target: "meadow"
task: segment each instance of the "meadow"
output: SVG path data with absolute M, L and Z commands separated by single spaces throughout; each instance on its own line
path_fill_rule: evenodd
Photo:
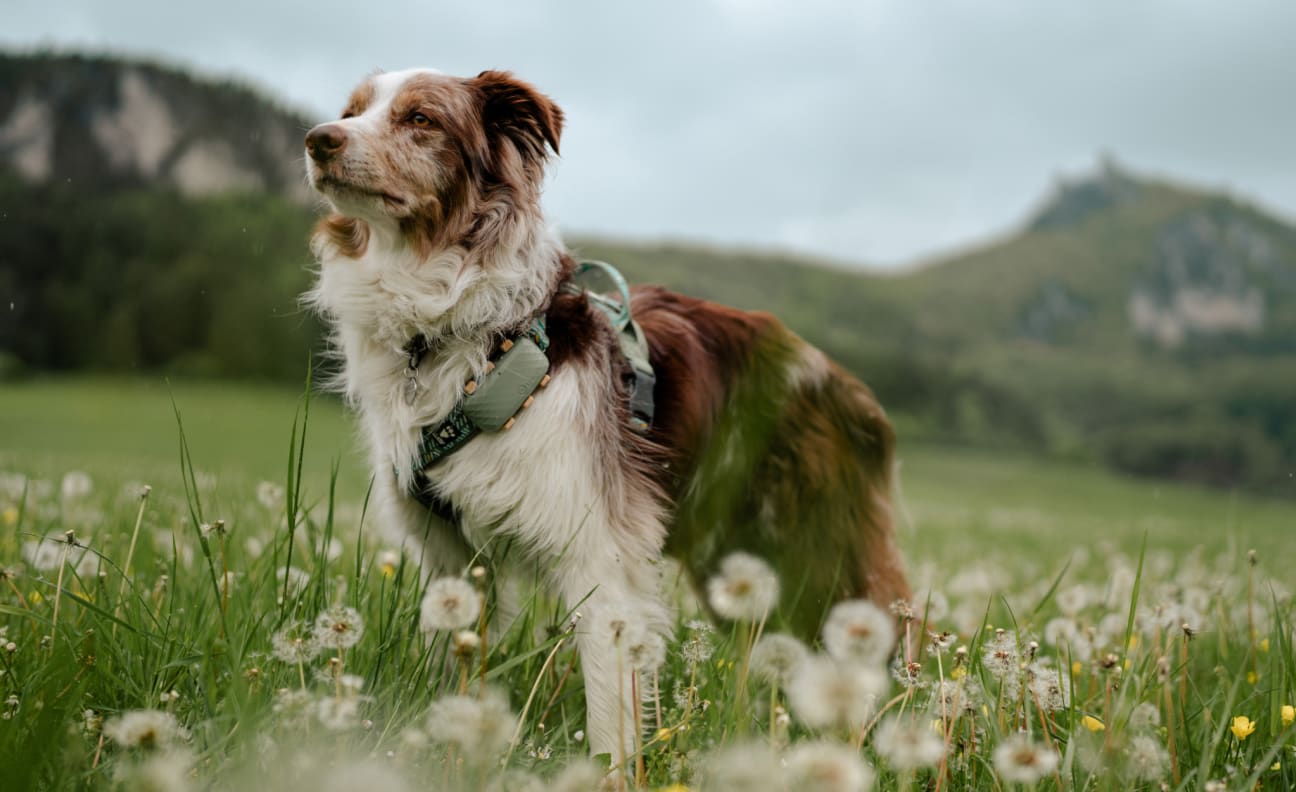
M 1296 787 L 1296 680 L 1288 573 L 1296 556 L 1296 504 L 1113 475 L 1093 468 L 957 446 L 905 443 L 907 420 L 897 416 L 901 436 L 903 543 L 918 591 L 913 603 L 885 616 L 854 603 L 834 612 L 822 638 L 807 647 L 779 633 L 778 614 L 723 595 L 769 588 L 758 559 L 740 559 L 709 587 L 717 615 L 701 612 L 693 593 L 678 587 L 679 625 L 669 646 L 627 636 L 627 658 L 649 691 L 637 754 L 590 761 L 583 740 L 584 695 L 571 635 L 586 626 L 563 606 L 538 595 L 518 620 L 483 642 L 492 618 L 489 567 L 429 587 L 365 512 L 366 480 L 349 419 L 336 401 L 284 387 L 77 377 L 4 384 L 0 403 L 0 789 L 588 789 L 621 785 L 654 789 L 1290 789 Z M 455 592 L 466 613 L 439 607 L 429 592 Z M 905 635 L 892 658 L 894 623 Z

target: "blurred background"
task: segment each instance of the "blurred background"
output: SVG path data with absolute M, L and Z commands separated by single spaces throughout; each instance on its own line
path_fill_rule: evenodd
M 1011 534 L 1068 513 L 1071 527 L 1097 524 L 1182 538 L 1258 518 L 1281 537 L 1296 521 L 1296 101 L 1296 5 L 1283 2 L 1124 2 L 784 3 L 743 0 L 650 3 L 309 3 L 8 0 L 0 33 L 0 459 L 12 466 L 174 466 L 176 402 L 209 467 L 271 477 L 281 464 L 311 354 L 320 366 L 321 327 L 296 301 L 311 279 L 306 240 L 317 209 L 303 178 L 303 131 L 337 113 L 351 88 L 370 71 L 424 65 L 459 75 L 509 68 L 554 97 L 568 117 L 546 195 L 550 217 L 579 254 L 612 262 L 630 278 L 778 315 L 870 384 L 896 419 L 917 517 Z M 363 491 L 364 476 L 343 411 L 327 400 L 318 403 L 316 472 L 339 463 L 344 487 Z

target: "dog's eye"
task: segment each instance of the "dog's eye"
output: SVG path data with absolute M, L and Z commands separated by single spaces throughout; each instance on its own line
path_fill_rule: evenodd
M 409 122 L 415 126 L 425 128 L 431 125 L 431 119 L 427 116 L 420 112 L 415 112 L 408 117 Z

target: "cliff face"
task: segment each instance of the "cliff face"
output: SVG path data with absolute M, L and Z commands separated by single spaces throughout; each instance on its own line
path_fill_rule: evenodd
M 136 186 L 169 187 L 191 197 L 238 191 L 268 191 L 307 205 L 312 199 L 302 173 L 302 137 L 311 124 L 303 115 L 275 105 L 247 87 L 227 82 L 200 81 L 175 70 L 151 64 L 96 57 L 40 55 L 28 56 L 0 55 L 0 163 L 32 183 L 68 182 L 94 189 Z

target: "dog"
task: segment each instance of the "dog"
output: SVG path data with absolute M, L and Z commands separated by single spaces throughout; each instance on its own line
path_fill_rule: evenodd
M 306 299 L 326 319 L 341 363 L 338 385 L 358 415 L 372 464 L 375 502 L 383 524 L 416 540 L 424 574 L 461 573 L 476 555 L 509 545 L 511 560 L 497 576 L 537 574 L 583 616 L 576 637 L 586 685 L 588 739 L 592 752 L 619 755 L 632 731 L 629 671 L 618 655 L 626 626 L 664 638 L 674 623 L 658 577 L 663 553 L 676 557 L 695 581 L 705 580 L 728 553 L 741 549 L 767 559 L 781 575 L 784 593 L 771 620 L 813 637 L 833 601 L 862 596 L 884 605 L 910 596 L 891 515 L 894 432 L 871 391 L 768 314 L 737 310 L 654 287 L 631 289 L 631 314 L 646 338 L 654 379 L 652 424 L 636 423 L 628 405 L 630 370 L 614 326 L 585 291 L 571 287 L 577 263 L 545 221 L 540 202 L 546 163 L 558 150 L 565 115 L 551 99 L 506 71 L 485 71 L 469 79 L 422 69 L 371 75 L 352 93 L 339 119 L 311 128 L 305 139 L 308 178 L 330 208 L 311 238 L 319 275 Z M 478 433 L 453 453 L 422 467 L 424 428 L 446 423 L 472 385 L 492 371 L 496 355 L 544 316 L 547 379 L 503 431 Z M 496 622 L 517 614 L 517 585 L 497 585 Z

